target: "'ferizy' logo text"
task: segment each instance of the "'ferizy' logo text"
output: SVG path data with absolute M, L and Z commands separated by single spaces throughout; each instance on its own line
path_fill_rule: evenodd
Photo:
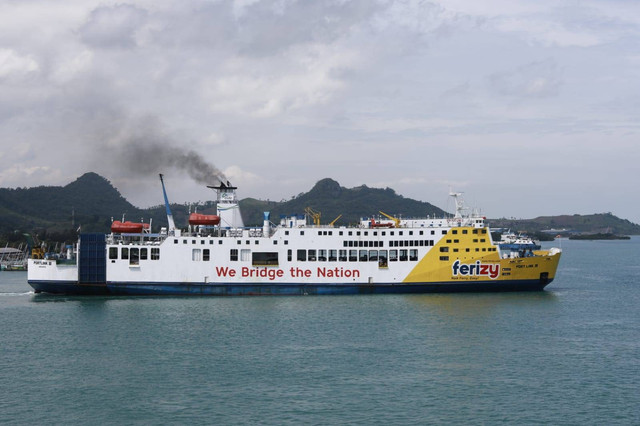
M 500 264 L 482 264 L 479 260 L 474 263 L 468 264 L 464 264 L 459 261 L 461 260 L 456 260 L 452 266 L 452 270 L 453 276 L 487 276 L 491 279 L 497 279 L 500 274 Z

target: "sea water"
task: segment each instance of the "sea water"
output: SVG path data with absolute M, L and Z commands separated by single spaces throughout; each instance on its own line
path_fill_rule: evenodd
M 36 295 L 28 288 L 25 272 L 0 272 L 0 423 L 7 424 L 551 424 L 640 424 L 640 237 L 626 241 L 554 241 L 564 248 L 556 279 L 544 292 L 488 294 L 196 298 L 126 297 L 75 297 Z

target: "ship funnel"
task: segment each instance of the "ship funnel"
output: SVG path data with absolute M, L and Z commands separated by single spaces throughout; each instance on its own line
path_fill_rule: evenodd
M 270 234 L 270 212 L 263 212 L 263 236 L 267 238 Z
M 166 192 L 162 174 L 159 174 L 162 186 L 163 194 L 165 202 L 166 211 L 168 223 L 168 235 L 174 235 L 175 233 L 175 225 L 169 204 L 168 198 Z
M 233 186 L 227 181 L 226 184 L 222 182 L 217 186 L 206 186 L 217 191 L 217 214 L 220 218 L 220 226 L 224 228 L 243 228 L 244 226 L 236 193 L 237 187 Z

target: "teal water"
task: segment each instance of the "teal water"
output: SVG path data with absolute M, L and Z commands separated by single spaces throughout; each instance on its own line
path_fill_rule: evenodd
M 230 298 L 107 298 L 34 295 L 26 283 L 26 273 L 0 271 L 0 424 L 508 424 L 640 424 L 640 237 L 627 241 L 562 241 L 563 256 L 556 279 L 545 292 L 496 294 L 338 296 Z

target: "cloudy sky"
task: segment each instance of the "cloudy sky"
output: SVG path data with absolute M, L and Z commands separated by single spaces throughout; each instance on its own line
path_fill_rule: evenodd
M 463 192 L 468 203 L 481 208 L 485 216 L 529 218 L 544 215 L 610 212 L 640 224 L 640 2 L 618 0 L 586 1 L 452 0 L 445 1 L 391 0 L 208 0 L 64 0 L 0 0 L 0 188 L 66 184 L 89 170 L 108 178 L 133 204 L 143 207 L 163 202 L 157 172 L 164 172 L 170 200 L 177 202 L 207 200 L 213 194 L 202 185 L 219 174 L 239 187 L 239 196 L 281 200 L 309 190 L 320 178 L 332 177 L 345 186 L 391 187 L 406 197 L 427 201 L 451 210 L 446 198 L 450 188 Z

